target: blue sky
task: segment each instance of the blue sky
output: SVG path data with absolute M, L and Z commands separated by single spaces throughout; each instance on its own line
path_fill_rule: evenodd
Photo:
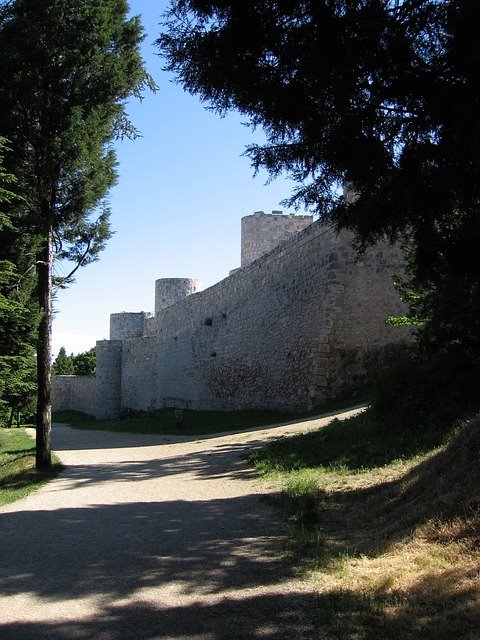
M 196 97 L 184 92 L 162 68 L 163 63 L 153 43 L 160 31 L 161 14 L 167 5 L 167 1 L 130 0 L 131 13 L 140 15 L 147 35 L 142 50 L 146 66 L 159 87 L 158 93 L 145 95 L 142 101 L 132 101 L 128 107 L 129 118 L 143 136 L 133 141 L 124 141 L 116 145 L 119 168 L 119 180 L 110 197 L 112 227 L 115 233 L 97 262 L 80 270 L 74 284 L 57 295 L 53 334 L 53 355 L 64 345 L 68 353 L 84 351 L 109 336 L 109 317 L 111 313 L 126 311 L 152 311 L 154 306 L 154 281 L 162 277 L 189 277 L 202 279 L 204 289 L 227 276 L 229 271 L 240 265 L 240 218 L 259 210 L 283 209 L 279 203 L 292 192 L 293 184 L 281 178 L 266 186 L 267 174 L 254 176 L 248 158 L 241 156 L 248 144 L 262 140 L 261 134 L 241 125 L 244 119 L 236 113 L 222 119 L 205 108 Z

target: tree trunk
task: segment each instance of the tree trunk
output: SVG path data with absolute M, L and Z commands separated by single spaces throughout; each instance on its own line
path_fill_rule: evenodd
M 52 265 L 53 261 L 52 244 L 52 229 L 49 228 L 45 238 L 43 247 L 40 253 L 38 263 L 38 299 L 42 315 L 39 329 L 37 351 L 37 381 L 38 385 L 36 423 L 36 469 L 47 469 L 51 467 L 51 345 L 52 323 Z

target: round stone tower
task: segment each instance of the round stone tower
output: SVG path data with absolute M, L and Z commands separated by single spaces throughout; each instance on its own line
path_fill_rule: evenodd
M 293 235 L 297 234 L 311 224 L 313 219 L 312 215 L 304 215 L 282 214 L 282 211 L 272 211 L 272 214 L 266 214 L 262 211 L 258 211 L 252 215 L 241 218 L 241 266 L 245 266 L 269 252 Z
M 155 281 L 155 315 L 158 315 L 160 312 L 176 303 L 181 301 L 191 294 L 198 292 L 201 288 L 201 281 L 196 279 L 182 278 L 162 278 Z

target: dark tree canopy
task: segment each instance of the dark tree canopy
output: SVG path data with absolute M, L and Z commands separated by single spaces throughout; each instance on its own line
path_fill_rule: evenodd
M 435 233 L 433 221 L 451 217 L 453 210 L 469 215 L 479 200 L 479 64 L 477 29 L 480 23 L 479 3 L 455 1 L 318 0 L 224 1 L 180 0 L 171 4 L 165 31 L 158 41 L 170 69 L 185 89 L 198 95 L 220 114 L 234 108 L 249 116 L 251 124 L 263 127 L 269 140 L 267 145 L 248 148 L 255 167 L 264 166 L 274 175 L 287 170 L 300 182 L 292 201 L 312 206 L 319 214 L 328 215 L 336 203 L 336 221 L 356 229 L 367 241 L 387 232 L 390 236 L 412 224 L 421 233 Z M 338 195 L 338 185 L 348 182 L 359 197 L 355 203 L 345 207 Z
M 5 173 L 3 169 L 3 153 L 7 143 L 0 137 L 0 333 L 0 424 L 12 424 L 15 417 L 19 418 L 19 412 L 32 408 L 36 390 L 35 377 L 35 335 L 39 318 L 35 295 L 35 248 L 19 233 L 15 225 L 16 221 L 12 205 L 21 202 L 14 191 L 18 186 L 13 175 Z
M 157 41 L 168 68 L 185 89 L 196 94 L 220 115 L 233 108 L 246 115 L 252 125 L 264 128 L 268 144 L 250 146 L 247 151 L 255 168 L 265 167 L 273 177 L 286 171 L 299 185 L 288 204 L 303 204 L 342 227 L 354 229 L 360 244 L 374 241 L 385 234 L 392 240 L 407 239 L 410 249 L 412 287 L 425 292 L 438 289 L 452 314 L 455 306 L 468 306 L 469 322 L 477 325 L 480 275 L 478 214 L 480 199 L 480 3 L 465 0 L 189 0 L 173 0 L 165 16 L 164 31 Z M 341 197 L 339 185 L 347 183 L 356 195 L 352 202 Z M 424 316 L 434 312 L 430 302 L 420 310 L 425 298 L 416 310 Z M 454 338 L 453 319 L 446 328 L 435 327 Z M 461 292 L 457 305 L 451 294 Z M 480 333 L 475 340 L 480 349 Z

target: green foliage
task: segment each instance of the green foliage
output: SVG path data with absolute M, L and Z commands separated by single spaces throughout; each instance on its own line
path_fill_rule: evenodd
M 72 375 L 87 376 L 94 375 L 96 363 L 96 349 L 94 347 L 87 351 L 74 355 L 73 353 L 69 356 L 67 355 L 64 347 L 61 347 L 57 356 L 52 366 L 52 375 Z
M 65 348 L 62 346 L 60 349 L 58 354 L 52 365 L 52 375 L 74 375 L 74 369 L 72 359 L 73 353 L 71 356 L 67 356 Z
M 3 171 L 3 151 L 8 149 L 4 139 L 0 138 L 0 330 L 0 423 L 11 425 L 14 419 L 19 420 L 19 411 L 32 411 L 32 404 L 36 389 L 34 352 L 35 337 L 39 316 L 37 306 L 33 296 L 35 284 L 32 253 L 25 253 L 25 240 L 18 235 L 15 225 L 15 216 L 10 209 L 11 205 L 21 200 L 10 190 L 16 187 L 15 177 Z M 3 206 L 8 213 L 2 213 Z
M 52 298 L 52 268 L 54 259 L 71 262 L 70 274 L 54 280 L 57 287 L 70 284 L 77 269 L 96 260 L 111 234 L 109 224 L 108 192 L 117 179 L 115 154 L 111 144 L 115 138 L 124 135 L 133 137 L 136 132 L 128 120 L 125 109 L 127 99 L 133 95 L 139 97 L 146 87 L 154 88 L 154 83 L 144 69 L 139 47 L 144 35 L 138 17 L 128 18 L 128 3 L 124 0 L 53 0 L 47 4 L 34 0 L 14 0 L 0 4 L 0 105 L 0 134 L 8 138 L 12 151 L 5 169 L 16 176 L 23 201 L 15 206 L 15 232 L 30 244 L 37 273 L 37 295 L 41 314 L 36 345 L 38 386 L 37 417 L 37 464 L 43 467 L 50 466 L 50 390 Z
M 62 0 L 50 2 L 47 9 L 36 0 L 17 0 L 3 4 L 0 13 L 0 43 L 3 53 L 0 63 L 2 111 L 0 115 L 0 133 L 8 137 L 13 151 L 8 166 L 17 177 L 26 198 L 28 233 L 38 231 L 42 236 L 52 225 L 57 259 L 72 261 L 77 268 L 97 259 L 109 236 L 107 193 L 116 180 L 116 159 L 110 142 L 118 135 L 134 135 L 135 131 L 125 116 L 125 100 L 133 94 L 139 95 L 144 87 L 154 85 L 144 69 L 138 46 L 143 38 L 139 17 L 127 18 L 128 4 L 123 0 L 94 0 L 88 3 L 77 0 L 66 5 Z M 68 275 L 57 282 L 63 286 L 72 280 Z
M 0 424 L 9 426 L 12 426 L 14 419 L 19 427 L 20 414 L 24 413 L 30 418 L 34 412 L 36 388 L 36 370 L 34 354 L 28 356 L 0 356 Z
M 451 215 L 462 176 L 456 171 L 462 162 L 472 178 L 475 172 L 466 162 L 479 159 L 468 132 L 478 135 L 478 122 L 469 100 L 477 92 L 475 63 L 468 57 L 477 50 L 476 28 L 479 12 L 474 4 L 432 0 L 387 2 L 351 2 L 335 1 L 295 2 L 247 0 L 240 5 L 232 0 L 172 0 L 158 44 L 178 82 L 222 113 L 234 108 L 249 117 L 251 124 L 264 127 L 268 143 L 248 148 L 255 167 L 264 167 L 274 175 L 287 170 L 299 184 L 292 202 L 303 202 L 328 215 L 332 205 L 339 203 L 338 183 L 349 182 L 358 198 L 349 207 L 340 199 L 342 222 L 354 225 L 363 237 L 385 231 L 394 233 L 419 214 L 443 215 L 436 208 Z M 446 184 L 440 182 L 446 171 L 459 182 Z M 455 166 L 445 166 L 444 161 L 455 158 Z M 462 113 L 467 121 L 454 121 Z M 445 64 L 451 72 L 444 74 Z M 449 193 L 448 202 L 441 201 Z
M 95 371 L 96 363 L 96 351 L 95 346 L 89 350 L 72 356 L 73 364 L 74 371 L 75 375 L 85 376 L 94 375 Z
M 376 420 L 389 432 L 403 432 L 409 437 L 413 432 L 421 435 L 422 431 L 437 431 L 441 433 L 450 428 L 454 422 L 479 410 L 480 406 L 480 362 L 477 357 L 466 352 L 462 345 L 454 345 L 431 354 L 417 349 L 405 350 L 399 353 L 396 359 L 382 374 L 375 383 L 371 403 L 371 411 Z

